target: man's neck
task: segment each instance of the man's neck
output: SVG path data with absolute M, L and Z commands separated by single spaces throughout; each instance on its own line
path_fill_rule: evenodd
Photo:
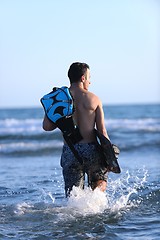
M 72 83 L 70 87 L 70 88 L 74 89 L 78 88 L 81 89 L 85 89 L 83 87 L 83 83 L 82 82 L 78 82 L 76 83 Z

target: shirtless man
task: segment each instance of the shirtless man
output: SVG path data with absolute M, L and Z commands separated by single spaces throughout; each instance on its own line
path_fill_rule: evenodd
M 105 126 L 104 121 L 104 114 L 101 101 L 96 95 L 88 91 L 90 83 L 90 71 L 89 67 L 86 63 L 82 63 L 76 62 L 71 65 L 68 72 L 68 76 L 70 81 L 70 91 L 74 100 L 75 112 L 73 116 L 75 124 L 77 125 L 83 138 L 83 139 L 74 146 L 83 160 L 83 165 L 79 163 L 77 159 L 76 159 L 68 146 L 64 142 L 61 159 L 61 165 L 63 169 L 63 175 L 65 184 L 65 188 L 66 196 L 69 196 L 71 190 L 73 186 L 78 186 L 82 188 L 84 187 L 84 180 L 85 173 L 87 173 L 89 186 L 94 190 L 97 187 L 104 191 L 106 190 L 107 182 L 107 178 L 106 174 L 108 170 L 104 165 L 102 159 L 95 136 L 94 129 L 96 127 L 98 131 L 102 133 L 105 137 L 109 139 Z M 56 127 L 45 115 L 43 123 L 43 129 L 48 131 L 54 130 Z

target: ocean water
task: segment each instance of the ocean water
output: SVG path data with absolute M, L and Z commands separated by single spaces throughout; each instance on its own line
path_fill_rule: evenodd
M 129 240 L 133 239 L 142 240 L 160 240 L 160 148 L 160 105 L 125 105 L 123 106 L 112 106 L 104 107 L 106 127 L 112 142 L 119 146 L 121 152 L 118 160 L 121 167 L 121 174 L 109 173 L 107 192 L 103 193 L 98 190 L 92 191 L 86 186 L 83 191 L 77 188 L 73 189 L 72 194 L 69 200 L 65 199 L 63 179 L 60 164 L 60 158 L 62 146 L 62 138 L 60 132 L 57 130 L 53 132 L 45 132 L 41 129 L 43 114 L 43 108 L 19 109 L 0 109 L 0 239 L 37 239 L 41 240 L 52 239 L 88 239 Z

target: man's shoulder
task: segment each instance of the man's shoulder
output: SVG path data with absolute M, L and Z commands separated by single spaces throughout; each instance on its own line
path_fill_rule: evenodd
M 91 109 L 96 109 L 100 104 L 101 106 L 101 102 L 98 96 L 92 92 L 89 92 L 88 90 L 86 97 L 86 99 L 84 99 L 85 103 L 89 106 L 90 106 Z
M 99 97 L 95 94 L 93 92 L 89 92 L 88 90 L 88 97 L 91 99 L 93 99 L 97 101 L 100 101 Z

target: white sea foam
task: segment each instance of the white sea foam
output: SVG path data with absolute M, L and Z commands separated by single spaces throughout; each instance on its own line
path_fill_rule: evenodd
M 31 142 L 20 142 L 8 143 L 0 144 L 0 153 L 12 153 L 18 151 L 18 152 L 27 151 L 38 151 L 40 149 L 42 150 L 47 148 L 48 149 L 58 148 L 63 146 L 63 145 L 62 141 L 58 140 L 60 141 L 54 140 L 50 140 L 52 141 L 44 142 L 33 141 Z
M 138 119 L 105 119 L 105 122 L 107 126 L 111 129 L 123 129 L 134 130 L 139 130 L 153 132 L 160 131 L 160 119 L 146 118 L 142 118 Z
M 29 211 L 29 209 L 33 208 L 33 205 L 32 205 L 28 203 L 25 202 L 17 204 L 16 209 L 14 212 L 16 215 L 22 215 L 27 212 Z
M 40 119 L 7 119 L 3 120 L 0 120 L 0 133 L 3 134 L 10 134 L 25 133 L 29 132 L 33 134 L 38 132 L 38 133 L 43 131 L 42 128 L 42 120 Z
M 44 133 L 43 129 L 42 128 L 42 119 L 6 119 L 4 120 L 0 120 L 0 135 L 5 134 L 35 134 Z M 107 128 L 112 129 L 116 129 L 118 128 L 131 130 L 135 130 L 154 131 L 152 132 L 160 131 L 160 119 L 146 118 L 140 118 L 138 119 L 105 119 L 105 122 L 107 126 Z

